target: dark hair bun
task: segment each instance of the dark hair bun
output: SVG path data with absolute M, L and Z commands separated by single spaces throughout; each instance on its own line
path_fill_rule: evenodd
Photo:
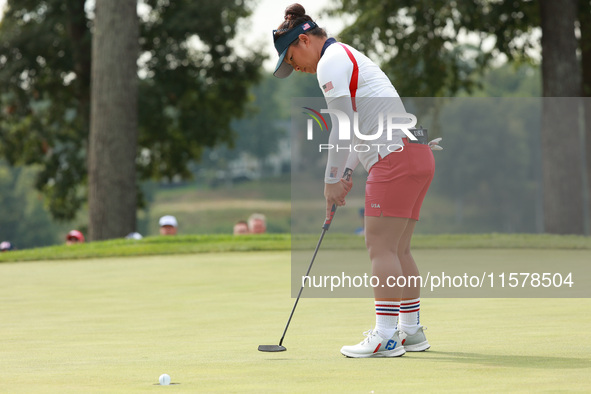
M 303 6 L 297 3 L 294 3 L 286 8 L 285 11 L 285 20 L 293 20 L 298 18 L 303 17 L 307 14 Z

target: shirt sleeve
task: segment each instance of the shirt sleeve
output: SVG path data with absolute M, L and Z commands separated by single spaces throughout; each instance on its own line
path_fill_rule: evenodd
M 345 139 L 340 139 L 340 129 L 341 125 L 337 118 L 331 114 L 331 120 L 332 126 L 328 141 L 329 146 L 327 163 L 325 173 L 325 183 L 331 184 L 339 182 L 344 172 L 345 168 L 355 169 L 359 162 L 357 154 L 354 148 L 353 138 Z M 349 136 L 353 135 L 352 130 L 354 114 L 352 107 L 350 96 L 345 96 L 332 100 L 328 105 L 328 109 L 330 110 L 343 112 L 349 120 Z
M 343 48 L 337 43 L 331 45 L 327 50 L 319 62 L 317 72 L 317 77 L 319 85 L 328 104 L 334 99 L 343 96 L 350 96 L 350 92 L 349 87 L 351 78 L 353 71 L 353 64 Z
M 325 97 L 329 110 L 336 110 L 344 112 L 349 120 L 353 121 L 353 111 L 349 87 L 354 65 L 340 44 L 333 44 L 336 48 L 326 51 L 318 66 L 317 77 L 320 87 Z M 359 162 L 357 155 L 353 148 L 353 140 L 339 140 L 339 123 L 335 117 L 331 115 L 332 125 L 328 143 L 332 148 L 328 150 L 328 156 L 325 174 L 325 183 L 338 183 L 347 167 L 354 170 Z M 352 123 L 350 123 L 349 135 L 353 135 L 352 130 Z

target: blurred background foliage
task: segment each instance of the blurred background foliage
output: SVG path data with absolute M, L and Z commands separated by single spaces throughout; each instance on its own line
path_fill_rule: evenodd
M 269 232 L 291 231 L 289 137 L 292 97 L 323 97 L 313 76 L 296 74 L 285 80 L 277 80 L 261 67 L 265 54 L 258 48 L 240 49 L 235 27 L 251 13 L 254 1 L 141 0 L 141 55 L 138 60 L 140 121 L 140 133 L 137 163 L 140 195 L 137 230 L 144 235 L 156 234 L 159 215 L 176 214 L 182 234 L 230 233 L 233 223 L 257 211 L 267 215 Z M 94 8 L 85 0 L 8 0 L 9 7 L 0 24 L 0 156 L 0 240 L 10 240 L 20 248 L 62 243 L 68 229 L 87 227 L 86 185 L 90 44 Z M 395 2 L 344 0 L 335 2 L 329 15 L 352 16 L 354 21 L 338 36 L 378 61 L 403 97 L 542 97 L 538 2 L 518 1 L 403 1 Z M 444 151 L 436 153 L 439 177 L 435 178 L 418 232 L 434 233 L 485 232 L 541 232 L 539 118 L 528 100 L 508 100 L 497 114 L 483 111 L 476 98 L 469 109 L 475 115 L 459 125 L 456 114 L 467 109 L 450 106 L 424 126 L 444 137 Z M 361 224 L 357 205 L 339 212 L 343 219 L 334 223 L 335 231 L 351 232 Z M 516 121 L 508 128 L 501 127 L 483 134 L 465 132 L 486 121 L 495 126 L 495 118 L 511 114 Z M 296 186 L 310 196 L 322 198 L 321 181 Z M 305 227 L 318 228 L 318 213 L 299 218 Z M 306 160 L 322 162 L 314 152 L 302 152 Z M 581 0 L 581 14 L 585 13 L 591 1 Z
M 535 122 L 540 122 L 527 99 L 519 101 L 520 97 L 540 97 L 539 68 L 526 65 L 518 67 L 507 64 L 489 71 L 482 80 L 482 88 L 474 91 L 470 97 L 497 97 L 501 95 L 514 98 L 506 101 L 506 113 L 480 113 L 478 99 L 472 103 L 475 116 L 470 121 L 482 124 L 515 114 L 518 121 L 511 130 L 500 128 L 485 134 L 467 133 L 470 124 L 458 125 L 456 113 L 467 109 L 451 107 L 440 116 L 439 123 L 447 124 L 442 144 L 446 150 L 436 153 L 438 175 L 435 179 L 422 213 L 423 219 L 417 233 L 497 232 L 539 232 L 539 174 L 536 169 L 539 162 Z M 186 234 L 229 233 L 236 220 L 247 218 L 252 212 L 261 212 L 267 216 L 269 232 L 291 232 L 291 186 L 289 173 L 268 174 L 255 179 L 243 178 L 231 179 L 228 162 L 243 154 L 262 160 L 274 152 L 274 148 L 259 156 L 249 149 L 261 138 L 256 125 L 270 120 L 282 120 L 270 137 L 277 141 L 289 138 L 290 100 L 284 100 L 288 92 L 297 91 L 300 97 L 321 97 L 316 81 L 306 75 L 294 74 L 290 79 L 279 80 L 271 76 L 263 76 L 260 84 L 251 90 L 258 108 L 247 118 L 233 124 L 237 138 L 244 141 L 231 148 L 227 146 L 205 150 L 201 162 L 190 164 L 193 180 L 169 179 L 162 181 L 144 181 L 141 186 L 147 207 L 138 214 L 138 231 L 146 236 L 158 234 L 157 220 L 163 214 L 174 214 L 179 220 L 179 230 Z M 44 208 L 44 199 L 32 186 L 38 167 L 12 168 L 5 162 L 0 162 L 2 195 L 0 210 L 2 238 L 18 240 L 17 248 L 61 243 L 70 227 L 85 227 L 85 214 L 83 209 L 75 220 L 64 223 L 55 222 Z M 332 230 L 350 233 L 362 224 L 357 211 L 363 205 L 352 200 L 348 208 L 339 211 L 339 220 L 334 222 Z M 318 228 L 318 213 L 314 210 L 301 213 L 301 230 L 314 231 Z M 311 198 L 322 198 L 322 185 L 319 181 L 297 186 Z M 313 152 L 304 152 L 321 167 L 323 161 Z M 29 181 L 20 189 L 11 185 L 15 182 L 24 183 L 23 172 Z M 358 178 L 355 189 L 359 192 L 363 188 Z M 359 168 L 356 175 L 362 177 L 365 170 Z M 217 170 L 225 167 L 221 180 Z M 275 114 L 267 108 L 277 108 Z M 463 149 L 466 144 L 475 149 Z M 505 171 L 496 170 L 504 165 Z
M 138 180 L 190 176 L 189 163 L 200 158 L 204 149 L 222 143 L 233 143 L 231 121 L 245 114 L 250 88 L 260 77 L 263 54 L 255 49 L 239 55 L 232 40 L 235 36 L 237 22 L 251 14 L 250 4 L 235 0 L 205 1 L 176 1 L 142 0 L 140 23 L 141 56 L 138 60 L 139 90 L 139 146 L 137 154 Z M 86 165 L 89 122 L 91 38 L 94 14 L 94 3 L 83 0 L 8 0 L 4 16 L 0 24 L 0 104 L 2 111 L 0 122 L 0 154 L 12 165 L 39 165 L 35 185 L 45 198 L 47 208 L 56 220 L 72 220 L 86 201 Z M 140 196 L 139 207 L 144 203 Z

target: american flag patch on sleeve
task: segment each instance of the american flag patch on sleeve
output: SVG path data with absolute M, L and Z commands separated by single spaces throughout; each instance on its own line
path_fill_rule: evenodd
M 334 88 L 332 81 L 329 81 L 329 82 L 323 85 L 322 86 L 323 91 L 326 92 L 327 92 Z

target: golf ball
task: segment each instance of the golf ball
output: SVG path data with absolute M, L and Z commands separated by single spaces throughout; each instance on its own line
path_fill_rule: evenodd
M 171 379 L 169 375 L 167 374 L 163 374 L 159 377 L 159 381 L 160 385 L 170 385 L 171 381 Z

